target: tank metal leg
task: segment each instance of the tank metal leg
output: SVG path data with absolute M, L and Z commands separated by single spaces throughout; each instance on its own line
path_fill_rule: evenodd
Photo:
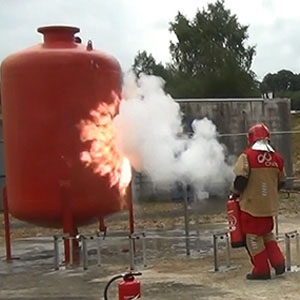
M 133 234 L 135 230 L 134 215 L 133 202 L 132 184 L 132 180 L 127 189 L 127 196 L 126 194 L 127 199 L 129 214 L 129 224 L 130 234 Z
M 99 231 L 102 232 L 103 232 L 104 239 L 106 237 L 107 229 L 106 225 L 105 224 L 104 218 L 105 217 L 101 216 L 99 218 Z
M 59 263 L 60 265 L 59 258 L 59 237 L 55 235 L 53 236 L 54 240 L 54 270 L 59 270 Z
M 9 216 L 8 202 L 7 195 L 7 190 L 6 186 L 5 186 L 2 191 L 3 195 L 3 208 L 4 218 L 5 236 L 6 255 L 6 260 L 8 261 L 12 260 L 11 249 L 10 227 Z
M 185 237 L 186 251 L 186 255 L 189 256 L 190 254 L 190 232 L 189 219 L 188 202 L 188 198 L 187 200 L 188 195 L 187 194 L 187 189 L 185 185 L 184 187 L 184 197 L 183 201 L 184 207 L 184 212 L 185 230 Z
M 69 182 L 61 183 L 61 191 L 63 207 L 63 230 L 64 234 L 68 234 L 70 239 L 64 239 L 64 245 L 65 263 L 68 264 L 72 263 L 76 264 L 80 264 L 79 249 L 79 244 L 76 238 L 78 234 L 78 228 L 74 225 L 70 201 L 70 196 L 68 191 L 69 187 Z

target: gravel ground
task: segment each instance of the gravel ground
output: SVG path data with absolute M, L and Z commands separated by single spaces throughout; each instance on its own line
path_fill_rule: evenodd
M 200 214 L 200 237 L 197 244 L 195 239 L 191 240 L 191 255 L 187 257 L 186 252 L 184 235 L 182 207 L 180 203 L 156 203 L 137 205 L 135 210 L 136 220 L 136 230 L 146 232 L 146 267 L 143 266 L 141 258 L 141 240 L 137 241 L 136 246 L 137 254 L 136 269 L 142 272 L 140 279 L 142 283 L 142 298 L 147 300 L 200 299 L 215 300 L 220 299 L 300 299 L 299 292 L 300 273 L 296 267 L 297 259 L 295 248 L 296 239 L 291 239 L 292 253 L 292 271 L 280 276 L 273 275 L 272 280 L 264 281 L 245 281 L 245 275 L 250 269 L 249 259 L 244 249 L 231 249 L 230 269 L 226 267 L 226 250 L 225 243 L 221 241 L 219 247 L 219 257 L 220 271 L 215 272 L 212 245 L 212 233 L 223 232 L 226 228 L 226 216 L 220 211 L 214 214 Z M 8 263 L 5 259 L 4 237 L 3 228 L 0 232 L 0 238 L 2 242 L 0 248 L 0 299 L 60 299 L 103 299 L 103 290 L 108 280 L 116 274 L 125 272 L 129 269 L 130 261 L 128 250 L 128 241 L 126 230 L 128 226 L 127 213 L 122 213 L 106 219 L 109 229 L 107 238 L 101 242 L 101 266 L 97 266 L 95 245 L 92 240 L 88 245 L 89 255 L 88 270 L 83 270 L 82 265 L 75 267 L 68 267 L 61 265 L 59 270 L 55 271 L 53 261 L 53 235 L 60 231 L 37 227 L 12 219 L 12 245 L 13 255 L 19 258 Z M 287 199 L 284 194 L 281 203 L 281 213 L 279 217 L 279 239 L 281 248 L 285 253 L 284 233 L 300 229 L 300 221 L 298 216 L 299 200 L 296 194 Z M 192 213 L 190 217 L 191 234 L 196 235 L 196 218 Z M 116 299 L 117 283 L 113 283 L 110 288 L 110 299 Z M 95 232 L 97 225 L 80 228 L 84 234 Z

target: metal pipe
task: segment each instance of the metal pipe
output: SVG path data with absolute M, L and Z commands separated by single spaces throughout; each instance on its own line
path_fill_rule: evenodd
M 2 191 L 3 199 L 2 198 L 3 204 L 4 223 L 5 231 L 5 237 L 6 255 L 6 260 L 8 261 L 12 260 L 11 247 L 10 227 L 9 214 L 8 202 L 7 193 L 7 188 L 8 187 L 4 186 Z
M 87 270 L 88 268 L 88 262 L 87 245 L 87 241 L 85 236 L 81 236 L 82 248 L 82 256 L 83 270 Z
M 101 239 L 100 235 L 97 235 L 96 239 L 97 247 L 97 266 L 99 266 L 100 268 L 101 264 Z
M 59 240 L 58 236 L 53 235 L 55 236 L 53 236 L 54 240 L 54 268 L 55 270 L 59 270 L 59 243 L 58 245 L 59 241 Z
M 73 259 L 74 261 L 73 254 L 73 238 L 75 237 L 70 236 L 65 238 L 68 239 L 69 245 L 69 253 L 70 251 L 69 258 L 69 265 L 72 266 L 73 264 Z
M 129 246 L 130 262 L 130 270 L 134 270 L 135 266 L 134 251 L 134 240 L 132 236 L 130 234 L 129 239 Z
M 185 237 L 186 251 L 186 255 L 189 256 L 190 254 L 190 248 L 189 231 L 189 216 L 188 209 L 187 192 L 187 186 L 185 185 L 183 190 L 184 196 L 184 211 L 185 229 Z
M 214 233 L 213 238 L 213 246 L 214 262 L 214 270 L 215 272 L 219 271 L 218 259 L 217 246 L 217 237 Z
M 297 266 L 298 267 L 300 267 L 300 242 L 299 233 L 297 233 L 296 236 L 296 254 L 297 260 L 296 258 Z
M 132 181 L 131 181 L 127 189 L 127 200 L 129 208 L 129 220 L 130 234 L 133 234 L 135 230 L 134 216 L 133 207 L 133 199 L 132 194 L 133 196 L 132 187 Z
M 230 249 L 229 234 L 227 233 L 225 234 L 226 242 L 226 262 L 228 269 L 231 265 L 231 256 Z
M 270 132 L 271 136 L 273 133 L 273 135 L 286 134 L 299 134 L 300 132 L 299 130 L 294 130 L 296 131 L 276 131 Z M 247 136 L 247 133 L 223 133 L 222 135 L 222 133 L 217 136 L 219 137 L 223 137 L 240 136 Z
M 146 234 L 142 233 L 142 239 L 141 237 L 142 241 L 142 246 L 143 262 L 143 266 L 145 267 L 147 266 L 146 261 L 146 242 L 145 235 Z
M 279 236 L 279 226 L 278 219 L 278 215 L 276 215 L 274 219 L 275 219 L 275 234 L 277 240 Z
M 291 253 L 290 242 L 290 238 L 289 234 L 285 234 L 285 242 L 286 258 L 286 267 L 287 271 L 291 271 Z
M 200 252 L 200 210 L 199 201 L 197 198 L 197 203 L 195 219 L 196 229 L 196 251 L 199 252 Z

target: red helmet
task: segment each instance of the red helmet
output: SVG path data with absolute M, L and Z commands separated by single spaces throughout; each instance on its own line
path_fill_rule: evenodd
M 249 128 L 247 138 L 248 136 L 248 141 L 249 145 L 253 145 L 256 141 L 261 140 L 270 140 L 270 132 L 268 128 L 265 124 L 261 123 L 258 123 Z

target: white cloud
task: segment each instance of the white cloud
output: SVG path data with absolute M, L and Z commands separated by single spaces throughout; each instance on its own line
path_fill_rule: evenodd
M 43 38 L 36 31 L 37 27 L 52 24 L 66 24 L 78 26 L 81 30 L 80 34 L 85 42 L 89 39 L 93 40 L 95 47 L 116 57 L 122 65 L 123 69 L 127 70 L 133 62 L 135 56 L 140 49 L 153 54 L 157 61 L 167 62 L 170 58 L 168 46 L 171 38 L 169 31 L 169 23 L 173 21 L 178 11 L 180 11 L 189 18 L 193 18 L 197 10 L 206 7 L 207 3 L 213 1 L 201 0 L 154 0 L 150 1 L 130 0 L 42 0 L 0 0 L 0 34 L 1 38 L 0 61 L 11 53 L 41 42 Z M 300 73 L 300 65 L 298 57 L 300 50 L 300 38 L 297 33 L 300 25 L 300 2 L 296 0 L 225 0 L 225 6 L 238 16 L 240 23 L 244 25 L 249 25 L 249 44 L 257 44 L 257 54 L 254 60 L 253 69 L 260 79 L 268 72 L 276 72 L 283 68 Z

